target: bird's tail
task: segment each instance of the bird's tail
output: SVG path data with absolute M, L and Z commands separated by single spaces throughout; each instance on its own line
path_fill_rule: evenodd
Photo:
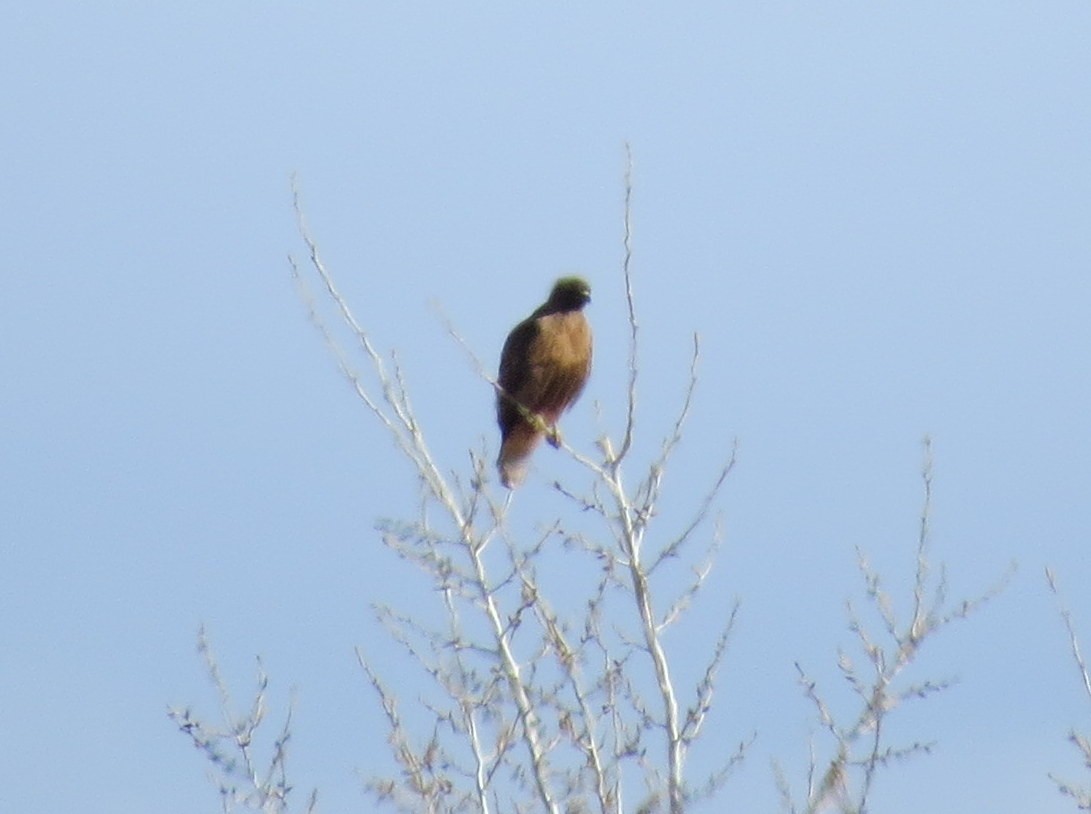
M 513 489 L 520 485 L 525 477 L 530 455 L 541 440 L 542 434 L 526 422 L 520 421 L 515 424 L 506 435 L 503 440 L 497 462 L 497 466 L 501 482 L 506 488 Z

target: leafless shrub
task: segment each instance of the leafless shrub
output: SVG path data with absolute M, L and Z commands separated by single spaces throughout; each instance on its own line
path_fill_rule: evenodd
M 192 742 L 208 763 L 210 780 L 218 789 L 224 814 L 237 811 L 254 811 L 266 814 L 290 814 L 289 795 L 292 790 L 287 771 L 287 748 L 290 740 L 292 715 L 290 707 L 279 733 L 266 748 L 258 743 L 266 728 L 268 678 L 259 660 L 257 670 L 257 686 L 249 709 L 244 713 L 237 712 L 203 628 L 198 633 L 198 650 L 204 660 L 208 675 L 219 696 L 221 723 L 217 726 L 210 725 L 187 708 L 169 708 L 168 716 Z M 302 811 L 311 814 L 316 810 L 317 793 L 312 791 Z M 267 760 L 258 756 L 268 752 Z
M 927 698 L 952 686 L 951 679 L 910 681 L 905 674 L 917 658 L 924 643 L 952 623 L 966 618 L 1002 590 L 1011 574 L 1011 568 L 994 586 L 975 599 L 949 602 L 945 568 L 934 571 L 929 559 L 932 470 L 931 442 L 926 438 L 923 470 L 924 497 L 917 540 L 915 573 L 907 618 L 898 614 L 892 594 L 888 591 L 862 551 L 858 551 L 858 567 L 863 578 L 866 600 L 877 622 L 866 623 L 850 600 L 848 604 L 849 629 L 856 637 L 857 657 L 843 650 L 838 652 L 838 668 L 858 706 L 855 713 L 847 719 L 836 717 L 826 696 L 798 662 L 796 666 L 803 691 L 814 707 L 821 728 L 827 735 L 829 757 L 820 760 L 812 743 L 804 800 L 797 802 L 782 768 L 773 764 L 782 810 L 791 814 L 836 811 L 845 814 L 866 814 L 878 771 L 888 765 L 932 750 L 934 743 L 923 741 L 892 744 L 887 733 L 889 717 L 907 702 Z

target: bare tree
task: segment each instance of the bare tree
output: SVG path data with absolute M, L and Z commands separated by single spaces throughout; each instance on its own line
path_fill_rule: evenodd
M 717 672 L 724 658 L 735 611 L 720 620 L 720 633 L 701 669 L 684 680 L 665 640 L 707 580 L 719 539 L 705 522 L 735 460 L 732 449 L 684 526 L 672 532 L 652 527 L 669 465 L 682 437 L 697 382 L 699 343 L 694 336 L 689 382 L 676 417 L 656 455 L 644 464 L 632 459 L 637 430 L 638 328 L 632 274 L 631 161 L 626 172 L 622 269 L 629 327 L 627 406 L 624 425 L 616 436 L 603 435 L 594 456 L 560 443 L 589 476 L 584 486 L 553 485 L 572 505 L 572 518 L 552 519 L 534 539 L 520 539 L 509 522 L 510 495 L 495 491 L 486 452 L 471 451 L 468 473 L 449 476 L 437 462 L 412 404 L 398 356 L 380 353 L 323 262 L 296 193 L 295 208 L 309 260 L 307 268 L 293 259 L 292 268 L 314 320 L 360 401 L 385 430 L 414 469 L 422 490 L 419 517 L 380 524 L 385 546 L 418 568 L 442 606 L 442 624 L 429 626 L 418 615 L 381 604 L 376 616 L 432 682 L 424 733 L 405 723 L 400 698 L 360 651 L 358 658 L 384 709 L 398 774 L 369 781 L 375 797 L 403 811 L 682 811 L 689 799 L 716 791 L 745 748 L 740 744 L 713 775 L 693 784 L 685 763 L 712 709 Z M 550 580 L 551 557 L 569 557 L 568 571 L 594 574 L 581 597 L 573 598 L 577 586 Z M 690 563 L 689 584 L 667 596 L 656 580 L 676 562 Z M 479 375 L 495 388 L 496 382 L 475 359 Z M 701 534 L 706 542 L 695 558 L 689 552 Z M 313 296 L 307 279 L 318 280 L 322 297 Z M 354 348 L 335 337 L 346 328 Z M 339 327 L 320 314 L 329 305 Z
M 346 300 L 323 260 L 293 184 L 293 204 L 307 260 L 288 259 L 310 316 L 359 401 L 409 464 L 419 489 L 419 510 L 414 517 L 382 520 L 378 527 L 385 547 L 415 568 L 422 585 L 412 611 L 379 603 L 375 618 L 415 665 L 427 687 L 411 705 L 361 649 L 355 654 L 385 716 L 394 771 L 369 779 L 367 789 L 378 802 L 404 812 L 682 813 L 692 802 L 715 796 L 745 753 L 750 737 L 714 744 L 717 765 L 695 780 L 688 761 L 713 713 L 717 682 L 737 613 L 737 605 L 706 611 L 701 629 L 716 629 L 696 667 L 693 649 L 671 639 L 704 592 L 720 543 L 713 510 L 736 460 L 733 445 L 679 527 L 667 528 L 658 510 L 694 403 L 701 352 L 694 335 L 689 375 L 675 415 L 647 461 L 638 456 L 639 327 L 632 269 L 632 156 L 626 166 L 621 270 L 628 333 L 624 419 L 618 430 L 601 434 L 593 453 L 556 441 L 577 465 L 578 476 L 551 485 L 571 510 L 521 529 L 511 514 L 512 494 L 494 486 L 487 444 L 468 453 L 468 468 L 453 473 L 439 463 L 415 408 L 398 354 L 381 352 Z M 865 814 L 878 769 L 895 760 L 930 749 L 930 744 L 888 745 L 884 723 L 907 699 L 927 697 L 947 687 L 947 681 L 907 683 L 903 677 L 925 640 L 992 597 L 1000 586 L 974 600 L 948 605 L 944 570 L 934 573 L 928 558 L 931 471 L 930 452 L 924 467 L 925 497 L 908 618 L 903 619 L 862 552 L 858 555 L 868 603 L 879 622 L 869 625 L 849 606 L 850 627 L 864 656 L 860 666 L 842 652 L 838 664 L 860 707 L 851 720 L 837 721 L 814 683 L 797 664 L 801 683 L 831 741 L 829 758 L 812 751 L 805 797 L 797 803 L 782 771 L 776 773 L 783 809 L 794 814 L 829 809 Z M 286 722 L 267 769 L 258 770 L 249 747 L 264 717 L 264 673 L 250 714 L 236 717 L 229 709 L 227 691 L 202 634 L 202 651 L 222 700 L 224 729 L 210 728 L 186 709 L 170 715 L 210 762 L 227 811 L 236 806 L 286 813 L 288 784 L 284 755 L 290 731 Z M 449 333 L 468 353 L 484 386 L 500 387 L 453 327 Z
M 951 679 L 910 681 L 904 676 L 917 659 L 923 644 L 952 623 L 966 618 L 1003 589 L 1012 573 L 1012 568 L 993 586 L 975 599 L 951 603 L 948 598 L 945 568 L 934 571 L 929 558 L 932 487 L 932 443 L 926 438 L 922 473 L 924 496 L 917 538 L 915 574 L 906 617 L 898 614 L 893 597 L 862 551 L 857 550 L 858 567 L 863 578 L 866 599 L 876 623 L 867 623 L 850 600 L 847 606 L 849 629 L 856 639 L 858 658 L 843 650 L 838 652 L 837 667 L 856 702 L 856 711 L 846 719 L 838 719 L 822 691 L 797 662 L 800 685 L 815 709 L 819 724 L 827 736 L 829 757 L 820 760 L 812 744 L 804 800 L 796 801 L 783 771 L 774 763 L 782 810 L 791 814 L 836 811 L 846 814 L 867 814 L 878 771 L 889 764 L 932 750 L 934 742 L 890 743 L 886 724 L 891 715 L 909 701 L 927 698 L 950 687 Z
M 1070 651 L 1085 693 L 1091 701 L 1091 676 L 1083 656 L 1070 611 L 1062 599 L 1056 577 L 1052 569 L 1046 568 L 1045 572 L 1048 585 L 1058 602 L 1060 613 L 1068 635 Z M 1079 810 L 1091 810 L 1091 787 L 1074 785 L 1050 773 L 1050 778 L 1055 782 L 1060 792 L 1075 801 Z M 1086 733 L 1082 733 L 1073 728 L 1069 734 L 1069 740 L 1077 747 L 1086 768 L 1091 768 L 1091 737 Z

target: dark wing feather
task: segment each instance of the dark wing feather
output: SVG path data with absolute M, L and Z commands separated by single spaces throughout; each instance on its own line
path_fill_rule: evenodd
M 528 385 L 532 374 L 531 356 L 532 348 L 539 333 L 539 327 L 536 318 L 532 316 L 517 325 L 508 336 L 502 349 L 498 382 L 504 394 L 498 394 L 497 403 L 498 421 L 502 431 L 508 431 L 520 418 L 519 409 L 511 399 L 524 403 L 519 397 Z M 526 405 L 529 409 L 533 409 L 531 405 Z

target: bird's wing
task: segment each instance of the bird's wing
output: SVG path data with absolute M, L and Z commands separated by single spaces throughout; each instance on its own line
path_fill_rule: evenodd
M 535 345 L 539 337 L 540 329 L 536 318 L 532 317 L 518 324 L 508 336 L 502 349 L 498 382 L 504 393 L 532 410 L 534 367 L 532 360 Z M 519 418 L 519 410 L 510 400 L 500 396 L 498 400 L 498 412 L 502 426 L 509 426 Z
M 508 394 L 515 395 L 525 384 L 530 372 L 530 360 L 532 349 L 539 332 L 537 321 L 533 319 L 527 319 L 516 326 L 508 336 L 502 349 L 498 382 Z

